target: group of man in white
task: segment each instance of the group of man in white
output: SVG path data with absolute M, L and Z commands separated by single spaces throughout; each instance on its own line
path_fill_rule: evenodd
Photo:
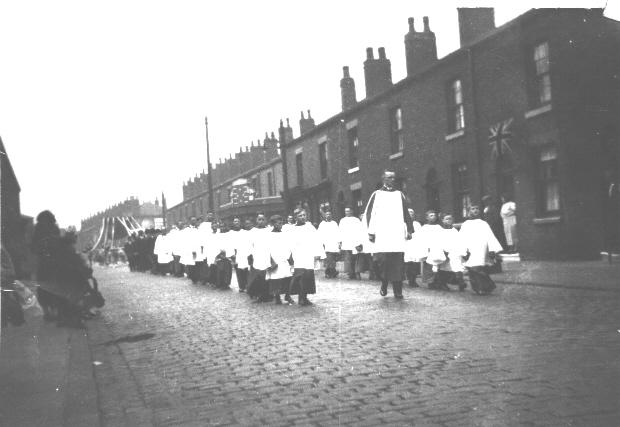
M 361 218 L 356 218 L 351 208 L 346 208 L 344 217 L 337 223 L 329 211 L 323 212 L 323 220 L 316 229 L 308 220 L 306 210 L 299 209 L 285 221 L 279 214 L 268 218 L 262 213 L 257 215 L 255 223 L 234 218 L 230 230 L 226 223 L 214 221 L 211 213 L 199 225 L 193 217 L 188 226 L 173 227 L 168 233 L 159 235 L 155 243 L 154 253 L 160 266 L 170 266 L 175 276 L 187 275 L 194 283 L 211 284 L 218 288 L 229 289 L 234 268 L 240 292 L 247 292 L 255 302 L 273 301 L 282 305 L 282 295 L 288 304 L 295 304 L 291 295 L 298 295 L 299 305 L 311 305 L 308 295 L 316 293 L 315 269 L 319 267 L 317 260 L 323 259 L 326 279 L 338 277 L 337 260 L 343 258 L 345 272 L 350 279 L 359 279 L 361 271 L 370 270 L 381 281 L 380 294 L 385 297 L 391 282 L 395 299 L 403 299 L 403 280 L 407 279 L 409 287 L 419 287 L 416 279 L 423 267 L 432 271 L 429 289 L 449 290 L 448 284 L 456 284 L 462 292 L 466 287 L 463 273 L 467 272 L 472 289 L 478 294 L 488 294 L 496 287 L 488 274 L 488 266 L 494 263 L 496 254 L 503 249 L 487 223 L 480 218 L 481 212 L 479 205 L 469 207 L 469 218 L 462 223 L 459 231 L 454 226 L 454 217 L 449 214 L 438 215 L 435 211 L 426 211 L 424 226 L 416 221 L 413 210 L 409 208 L 402 192 L 394 188 L 395 173 L 386 170 L 383 175 L 383 186 L 372 194 Z M 166 272 L 168 267 L 159 269 Z

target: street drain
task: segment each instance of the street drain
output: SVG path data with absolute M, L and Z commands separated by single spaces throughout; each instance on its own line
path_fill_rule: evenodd
M 153 338 L 156 335 L 152 333 L 145 333 L 141 334 L 124 336 L 114 340 L 109 341 L 103 344 L 107 346 L 109 345 L 123 343 L 131 343 L 145 340 Z

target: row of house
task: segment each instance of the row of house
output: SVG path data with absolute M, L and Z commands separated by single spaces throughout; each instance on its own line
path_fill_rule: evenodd
M 163 215 L 165 200 L 161 202 L 157 199 L 154 202 L 148 201 L 141 202 L 137 197 L 132 196 L 124 200 L 114 204 L 82 220 L 78 237 L 78 247 L 83 249 L 92 247 L 101 234 L 105 218 L 114 217 L 132 217 L 144 229 L 163 227 Z
M 284 213 L 299 205 L 307 208 L 313 221 L 320 221 L 320 212 L 329 206 L 338 216 L 350 205 L 358 214 L 380 182 L 383 169 L 395 170 L 399 185 L 418 214 L 430 208 L 452 213 L 462 221 L 470 204 L 479 202 L 483 195 L 511 198 L 517 203 L 517 231 L 521 258 L 545 259 L 598 258 L 606 232 L 606 190 L 620 169 L 619 119 L 620 106 L 620 23 L 604 17 L 601 9 L 533 9 L 496 29 L 493 8 L 458 9 L 461 48 L 438 60 L 435 36 L 426 17 L 420 32 L 410 17 L 405 42 L 407 76 L 397 83 L 392 82 L 391 63 L 384 48 L 368 48 L 364 65 L 365 97 L 359 101 L 349 67 L 344 66 L 341 82 L 342 110 L 316 126 L 309 114 L 300 121 L 300 135 L 294 138 L 289 123 L 281 123 L 278 141 L 272 133 L 261 145 L 239 153 L 213 168 L 215 209 L 221 217 L 255 214 L 259 210 L 269 213 Z M 167 211 L 170 222 L 206 213 L 208 192 L 204 173 L 183 186 L 184 200 Z M 237 185 L 248 186 L 252 197 L 230 199 Z

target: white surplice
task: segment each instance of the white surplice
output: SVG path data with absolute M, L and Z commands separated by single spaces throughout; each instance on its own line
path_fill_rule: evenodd
M 467 267 L 478 267 L 486 265 L 490 262 L 488 255 L 489 252 L 500 252 L 503 248 L 496 238 L 487 222 L 481 219 L 468 219 L 462 225 L 459 234 L 462 247 L 464 252 L 469 252 L 469 258 L 463 263 Z
M 318 232 L 310 222 L 303 225 L 296 225 L 290 232 L 290 238 L 291 250 L 293 257 L 295 268 L 311 269 L 315 269 L 315 257 L 325 258 L 325 252 L 319 236 Z
M 367 234 L 364 240 L 362 235 L 364 231 L 361 221 L 358 218 L 353 216 L 349 217 L 346 216 L 341 219 L 338 227 L 340 235 L 341 245 L 341 249 L 352 251 L 356 254 L 356 247 L 364 244 L 367 239 Z
M 375 236 L 374 249 L 375 253 L 400 252 L 405 252 L 406 232 L 406 225 L 403 214 L 408 214 L 404 208 L 404 197 L 401 191 L 396 190 L 392 191 L 376 190 L 372 195 L 366 208 L 365 215 L 368 220 L 368 233 Z M 370 200 L 374 200 L 370 208 Z
M 320 237 L 321 243 L 323 244 L 325 252 L 339 252 L 340 250 L 339 245 L 340 241 L 339 234 L 339 229 L 338 225 L 335 221 L 331 220 L 332 221 L 323 221 L 319 224 L 318 231 Z
M 253 258 L 253 268 L 259 270 L 266 270 L 271 265 L 270 258 L 270 250 L 269 246 L 270 242 L 270 231 L 267 227 L 263 228 L 254 227 L 248 234 L 250 245 L 250 253 Z
M 266 275 L 266 280 L 271 280 L 280 279 L 292 276 L 292 268 L 288 261 L 291 256 L 290 237 L 287 233 L 281 232 L 269 232 L 269 256 L 278 266 L 272 271 L 268 271 Z
M 166 235 L 160 233 L 155 241 L 153 252 L 157 257 L 157 262 L 161 264 L 165 264 L 171 262 L 173 259 L 171 250 L 168 243 L 168 239 Z

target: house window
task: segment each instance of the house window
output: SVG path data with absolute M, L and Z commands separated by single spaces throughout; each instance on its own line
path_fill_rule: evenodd
M 390 134 L 391 150 L 391 154 L 402 153 L 404 148 L 404 143 L 402 119 L 402 111 L 401 107 L 396 107 L 390 111 Z
M 319 144 L 319 156 L 320 174 L 321 180 L 323 180 L 327 178 L 327 146 L 326 142 L 324 142 Z
M 560 199 L 558 178 L 557 149 L 554 147 L 548 147 L 539 152 L 538 176 L 539 198 L 538 203 L 539 213 L 544 214 L 554 213 L 560 210 Z
M 363 205 L 362 194 L 361 189 L 357 189 L 352 191 L 352 202 L 353 211 L 355 216 L 358 217 L 363 211 L 364 206 Z
M 432 209 L 438 211 L 440 210 L 440 202 L 439 183 L 436 171 L 433 167 L 427 172 L 425 185 L 426 191 L 427 209 Z
M 295 157 L 296 163 L 297 181 L 297 185 L 299 186 L 303 186 L 303 170 L 302 153 L 300 152 L 301 153 L 297 153 Z
M 544 42 L 534 47 L 533 58 L 535 69 L 535 94 L 536 92 L 535 101 L 536 105 L 542 105 L 551 102 L 551 87 L 550 72 L 549 49 L 548 43 Z
M 352 168 L 359 167 L 359 161 L 358 157 L 359 153 L 359 143 L 358 132 L 357 127 L 353 127 L 347 130 L 347 136 L 349 151 L 349 167 Z
M 453 182 L 455 198 L 455 219 L 460 221 L 464 220 L 467 216 L 471 202 L 468 170 L 466 165 L 462 163 L 453 165 Z
M 268 195 L 270 197 L 274 195 L 274 191 L 273 174 L 271 171 L 268 171 L 267 174 Z
M 458 131 L 464 129 L 465 125 L 464 116 L 463 95 L 462 90 L 462 84 L 460 79 L 456 79 L 450 83 L 448 91 L 448 130 L 450 134 Z

